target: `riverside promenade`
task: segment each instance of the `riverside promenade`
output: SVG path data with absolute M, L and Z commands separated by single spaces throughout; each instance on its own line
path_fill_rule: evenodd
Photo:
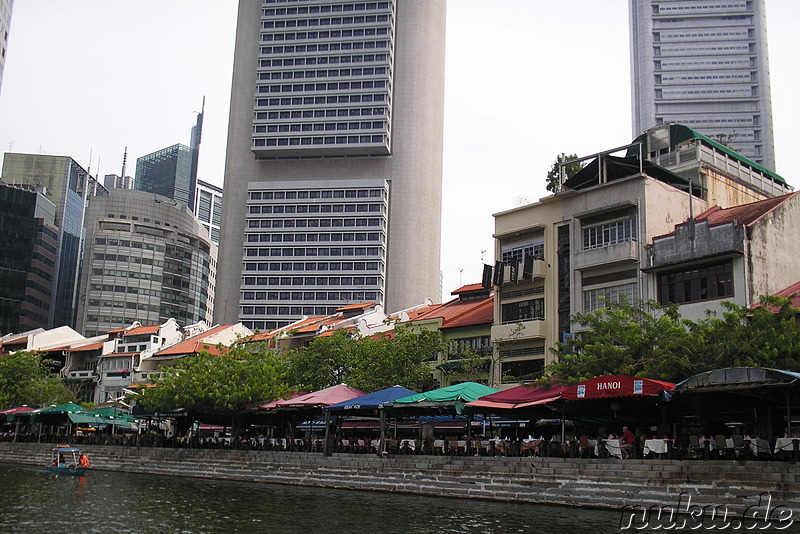
M 88 445 L 82 449 L 90 455 L 93 469 L 121 472 L 363 490 L 411 493 L 426 495 L 618 509 L 633 507 L 648 509 L 669 506 L 682 507 L 724 507 L 729 513 L 739 515 L 763 502 L 765 491 L 770 495 L 772 507 L 780 505 L 794 511 L 794 517 L 800 519 L 800 465 L 783 462 L 722 460 L 704 461 L 556 458 L 522 457 L 379 456 L 347 453 L 339 453 L 326 457 L 319 453 L 201 449 L 182 449 Z M 53 444 L 1 442 L 0 462 L 47 466 Z

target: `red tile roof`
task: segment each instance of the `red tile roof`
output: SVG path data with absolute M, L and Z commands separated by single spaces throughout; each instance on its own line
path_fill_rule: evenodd
M 98 343 L 93 343 L 76 347 L 69 349 L 69 352 L 79 352 L 95 350 L 102 349 L 103 345 L 103 342 L 96 342 Z
M 422 320 L 438 318 L 442 318 L 442 324 L 441 328 L 448 328 L 491 324 L 493 320 L 493 296 L 488 298 L 479 300 L 465 300 L 455 299 L 439 306 L 429 310 L 412 320 Z
M 218 325 L 218 326 L 200 334 L 198 334 L 176 344 L 157 352 L 154 356 L 160 357 L 165 356 L 197 354 L 204 350 L 214 355 L 220 355 L 221 353 L 215 344 L 205 343 L 202 341 L 213 335 L 230 327 L 232 325 Z
M 759 219 L 786 201 L 800 192 L 796 192 L 780 196 L 728 208 L 721 208 L 718 206 L 714 206 L 702 213 L 697 217 L 697 221 L 707 221 L 711 225 L 719 225 L 729 223 L 734 223 L 737 227 L 748 226 L 753 224 Z
M 362 303 L 356 303 L 350 304 L 339 308 L 335 311 L 347 311 L 357 309 L 364 309 L 375 306 L 375 302 L 364 302 Z
M 158 333 L 161 325 L 152 325 L 150 326 L 144 326 L 136 327 L 124 333 L 123 336 L 145 335 Z
M 786 298 L 791 299 L 791 307 L 800 309 L 800 281 L 799 281 L 774 294 L 774 296 Z M 760 304 L 754 307 L 762 306 Z
M 759 201 L 728 208 L 722 208 L 718 206 L 713 206 L 696 217 L 696 222 L 707 222 L 709 226 L 715 226 L 725 224 L 734 224 L 739 227 L 752 225 L 765 215 L 799 192 L 787 194 Z M 668 233 L 653 237 L 653 240 L 674 236 L 677 230 L 674 230 Z M 684 222 L 675 226 L 676 229 L 685 226 L 688 223 Z
M 129 352 L 125 353 L 114 353 L 102 354 L 99 356 L 104 357 L 114 357 L 133 356 L 137 356 L 140 354 L 137 352 Z
M 488 289 L 483 287 L 482 283 L 478 283 L 474 284 L 468 284 L 461 287 L 451 292 L 451 295 L 456 295 L 460 293 L 475 291 L 488 291 Z

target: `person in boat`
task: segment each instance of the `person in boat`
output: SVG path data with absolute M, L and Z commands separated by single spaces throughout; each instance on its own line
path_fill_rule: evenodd
M 90 462 L 87 455 L 85 453 L 80 455 L 79 460 L 79 466 L 84 467 L 90 467 Z
M 66 466 L 66 462 L 64 457 L 63 454 L 59 454 L 58 459 L 58 466 L 60 467 L 64 467 Z

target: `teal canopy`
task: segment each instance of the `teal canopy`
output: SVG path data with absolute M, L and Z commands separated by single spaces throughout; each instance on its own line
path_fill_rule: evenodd
M 409 404 L 427 401 L 432 402 L 452 403 L 459 402 L 465 403 L 474 401 L 482 397 L 500 391 L 488 386 L 473 382 L 466 382 L 401 398 L 395 400 L 394 403 L 399 404 Z

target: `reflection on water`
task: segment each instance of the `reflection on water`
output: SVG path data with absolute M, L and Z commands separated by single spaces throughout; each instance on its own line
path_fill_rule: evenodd
M 619 524 L 619 512 L 577 509 L 563 507 L 480 501 L 468 499 L 441 498 L 378 492 L 354 491 L 254 483 L 245 483 L 94 471 L 85 477 L 54 476 L 42 468 L 0 463 L 0 532 L 30 533 L 83 532 L 157 532 L 172 533 L 263 532 L 295 533 L 312 531 L 357 534 L 365 532 L 408 533 L 468 533 L 616 531 Z

